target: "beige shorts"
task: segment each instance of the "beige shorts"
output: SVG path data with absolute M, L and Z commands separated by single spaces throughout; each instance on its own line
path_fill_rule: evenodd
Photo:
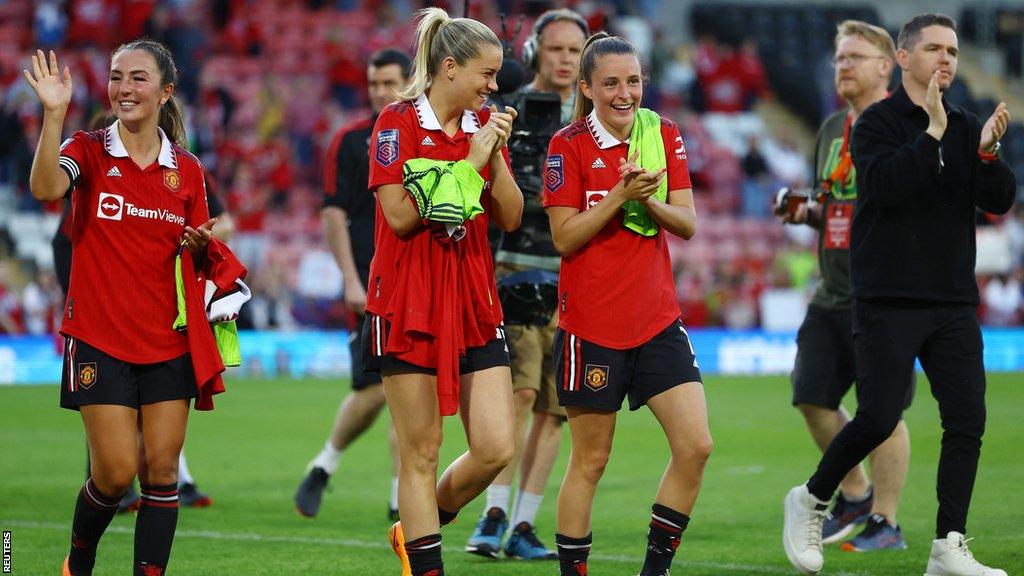
M 513 382 L 513 390 L 529 389 L 537 392 L 534 410 L 562 417 L 566 416 L 565 409 L 559 405 L 555 383 L 553 355 L 553 337 L 558 324 L 557 313 L 546 326 L 505 325 L 507 341 L 511 352 L 511 367 Z M 498 263 L 496 273 L 498 278 L 523 269 L 522 267 Z
M 512 356 L 511 366 L 513 382 L 513 390 L 530 389 L 538 392 L 533 410 L 564 417 L 566 413 L 564 408 L 559 405 L 555 381 L 553 357 L 553 338 L 558 322 L 556 314 L 547 326 L 506 325 L 505 329 Z

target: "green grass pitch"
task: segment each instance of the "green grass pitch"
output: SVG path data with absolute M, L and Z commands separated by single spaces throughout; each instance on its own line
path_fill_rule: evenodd
M 321 448 L 347 381 L 232 380 L 213 413 L 193 413 L 187 445 L 190 467 L 201 487 L 215 499 L 211 509 L 182 509 L 169 573 L 183 575 L 398 575 L 398 565 L 386 543 L 386 505 L 390 478 L 383 420 L 343 456 L 340 471 L 333 479 L 318 519 L 300 518 L 291 499 L 309 459 Z M 790 407 L 786 377 L 709 377 L 706 385 L 715 450 L 706 472 L 703 488 L 672 573 L 713 576 L 793 574 L 781 546 L 782 499 L 788 489 L 808 478 L 819 456 L 796 410 Z M 58 390 L 53 386 L 0 388 L 0 528 L 12 531 L 13 574 L 56 575 L 68 547 L 70 518 L 84 469 L 84 439 L 78 414 L 57 408 Z M 1015 575 L 1024 574 L 1024 465 L 1020 445 L 1024 404 L 1024 375 L 993 374 L 988 383 L 988 425 L 970 518 L 971 547 L 979 559 Z M 641 566 L 651 501 L 667 458 L 667 447 L 659 427 L 647 410 L 621 414 L 612 459 L 597 495 L 593 516 L 594 544 L 590 567 L 594 575 L 635 575 Z M 930 547 L 936 509 L 934 482 L 940 434 L 936 404 L 922 378 L 915 404 L 906 417 L 912 436 L 912 463 L 899 517 L 909 545 L 908 551 L 855 554 L 828 548 L 824 575 L 923 575 Z M 480 499 L 467 506 L 456 523 L 443 530 L 447 571 L 454 575 L 556 575 L 556 564 L 483 560 L 460 551 L 483 505 Z M 100 546 L 96 576 L 126 574 L 131 563 L 133 516 L 116 517 Z M 565 442 L 537 523 L 542 538 L 553 547 L 554 503 L 568 452 Z M 466 445 L 457 419 L 448 419 L 441 465 L 450 462 Z

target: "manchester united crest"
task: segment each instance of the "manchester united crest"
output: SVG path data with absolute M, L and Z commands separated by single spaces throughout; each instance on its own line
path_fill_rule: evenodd
M 87 363 L 78 363 L 78 379 L 80 387 L 87 389 L 96 382 L 97 374 L 96 362 L 91 362 Z
M 164 185 L 173 192 L 178 192 L 181 186 L 181 178 L 180 173 L 176 170 L 164 170 Z
M 585 383 L 592 390 L 597 391 L 605 387 L 608 382 L 608 374 L 609 368 L 606 366 L 602 366 L 587 364 L 585 372 Z

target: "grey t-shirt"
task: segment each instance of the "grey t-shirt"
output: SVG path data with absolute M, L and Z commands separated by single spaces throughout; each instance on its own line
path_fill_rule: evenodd
M 851 166 L 845 179 L 841 182 L 832 183 L 830 192 L 826 190 L 821 213 L 821 225 L 818 241 L 818 256 L 821 275 L 821 282 L 811 300 L 811 305 L 834 310 L 849 310 L 851 306 L 850 265 L 850 236 L 854 206 L 857 194 L 855 169 Z M 815 188 L 821 191 L 840 162 L 848 111 L 844 109 L 830 116 L 823 124 L 818 133 L 815 157 Z

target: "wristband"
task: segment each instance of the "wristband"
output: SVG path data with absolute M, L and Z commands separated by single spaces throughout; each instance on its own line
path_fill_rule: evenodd
M 1000 158 L 1001 144 L 998 140 L 994 146 L 991 152 L 986 152 L 980 149 L 979 148 L 978 154 L 979 158 L 984 162 L 989 163 L 997 161 Z

